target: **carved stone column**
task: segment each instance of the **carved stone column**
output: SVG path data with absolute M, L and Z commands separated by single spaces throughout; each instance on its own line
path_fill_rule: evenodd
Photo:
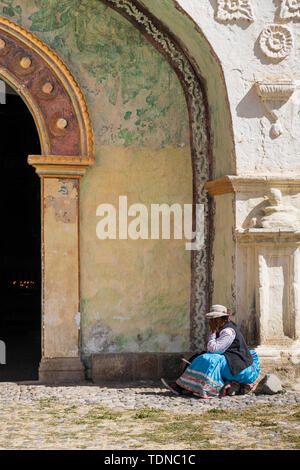
M 245 259 L 249 270 L 255 278 L 255 282 L 246 278 L 244 284 L 248 295 L 245 300 L 248 305 L 248 312 L 251 311 L 251 296 L 255 305 L 255 313 L 251 320 L 248 313 L 248 330 L 257 330 L 257 351 L 265 366 L 270 367 L 275 365 L 279 369 L 291 369 L 286 365 L 293 366 L 299 369 L 300 359 L 300 240 L 300 213 L 298 208 L 289 201 L 298 199 L 294 193 L 292 198 L 288 196 L 286 187 L 284 201 L 281 191 L 278 187 L 267 189 L 264 201 L 255 208 L 243 227 L 239 227 L 236 232 L 240 257 Z
M 251 229 L 247 231 L 237 231 L 239 261 L 244 263 L 247 268 L 244 274 L 238 282 L 238 286 L 244 294 L 244 299 L 238 300 L 242 310 L 248 313 L 245 328 L 250 340 L 260 346 L 260 351 L 268 351 L 278 356 L 285 351 L 295 352 L 297 348 L 300 356 L 300 293 L 299 289 L 300 255 L 300 232 L 267 230 L 263 229 Z
M 235 281 L 234 279 L 236 321 L 243 332 L 249 345 L 255 348 L 258 353 L 262 368 L 266 372 L 274 372 L 281 376 L 286 384 L 294 384 L 300 375 L 300 177 L 296 175 L 246 175 L 242 176 L 227 176 L 206 184 L 206 189 L 214 196 L 233 192 L 235 196 L 233 209 L 235 218 L 235 228 L 233 234 L 235 245 Z
M 93 158 L 85 157 L 41 156 L 28 156 L 28 162 L 35 167 L 37 172 L 41 178 L 42 202 L 42 357 L 39 369 L 39 381 L 44 382 L 58 383 L 80 381 L 84 380 L 84 368 L 80 358 L 80 288 L 79 284 L 80 274 L 79 239 L 79 180 L 89 166 L 93 162 Z

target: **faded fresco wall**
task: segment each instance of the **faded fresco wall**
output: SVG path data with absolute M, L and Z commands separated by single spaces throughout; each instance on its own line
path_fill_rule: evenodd
M 212 180 L 226 175 L 236 174 L 236 143 L 245 141 L 244 135 L 241 139 L 234 140 L 235 131 L 232 121 L 232 115 L 233 109 L 228 94 L 241 94 L 244 85 L 233 80 L 228 81 L 227 74 L 231 67 L 235 76 L 241 68 L 239 49 L 244 51 L 244 38 L 237 36 L 231 40 L 227 37 L 224 42 L 224 33 L 226 25 L 216 23 L 214 16 L 214 10 L 218 0 L 138 0 L 150 13 L 161 20 L 166 27 L 178 38 L 185 47 L 197 68 L 200 76 L 204 78 L 203 83 L 209 106 L 209 125 L 212 162 Z M 235 300 L 235 246 L 232 232 L 235 222 L 234 199 L 230 195 L 214 197 L 215 210 L 213 220 L 214 237 L 212 251 L 212 281 L 210 285 L 212 303 L 226 305 L 234 307 Z M 234 23 L 227 26 L 230 32 L 233 28 L 239 29 L 245 33 L 246 28 L 243 22 L 237 27 Z M 247 61 L 251 53 L 246 49 L 245 57 Z M 233 9 L 238 8 L 233 0 Z M 267 0 L 271 2 L 276 0 Z
M 0 13 L 31 31 L 57 52 L 71 70 L 85 93 L 94 129 L 96 163 L 81 181 L 81 300 L 82 351 L 85 358 L 92 352 L 135 351 L 179 351 L 189 349 L 190 253 L 185 250 L 185 240 L 99 240 L 96 236 L 97 217 L 96 210 L 100 203 L 114 204 L 117 209 L 119 195 L 127 195 L 129 205 L 140 202 L 150 208 L 151 203 L 183 204 L 192 202 L 192 176 L 187 108 L 183 92 L 177 77 L 169 65 L 154 47 L 124 18 L 97 0 L 70 0 L 66 1 L 48 0 L 8 0 L 0 2 Z

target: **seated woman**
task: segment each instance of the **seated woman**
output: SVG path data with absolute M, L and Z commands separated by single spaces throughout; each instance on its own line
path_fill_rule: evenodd
M 180 395 L 186 390 L 202 398 L 214 398 L 234 394 L 233 390 L 238 390 L 239 393 L 246 393 L 252 389 L 259 374 L 260 369 L 258 356 L 254 350 L 249 350 L 242 334 L 236 326 L 230 319 L 231 310 L 221 305 L 213 305 L 210 312 L 205 315 L 209 320 L 209 324 L 211 332 L 207 345 L 207 352 L 201 354 L 195 357 L 175 383 L 167 383 L 165 379 L 161 379 L 164 385 L 175 394 Z

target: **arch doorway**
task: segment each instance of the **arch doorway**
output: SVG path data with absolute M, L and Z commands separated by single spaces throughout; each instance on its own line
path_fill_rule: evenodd
M 27 321 L 25 312 L 32 311 L 32 329 L 36 332 L 35 339 L 26 340 L 26 335 L 20 332 L 23 343 L 36 342 L 36 356 L 30 358 L 30 367 L 34 375 L 25 375 L 24 370 L 17 376 L 2 375 L 4 380 L 23 380 L 38 379 L 43 382 L 83 380 L 84 369 L 80 359 L 80 309 L 79 274 L 80 270 L 79 253 L 79 180 L 94 162 L 93 149 L 93 132 L 84 96 L 78 84 L 62 60 L 39 39 L 18 25 L 0 16 L 0 79 L 10 85 L 6 98 L 8 103 L 25 101 L 22 110 L 29 117 L 11 115 L 2 117 L 0 133 L 7 139 L 6 148 L 13 153 L 20 151 L 19 167 L 2 169 L 2 181 L 6 188 L 2 194 L 2 209 L 12 201 L 12 206 L 8 211 L 7 220 L 3 219 L 4 233 L 10 244 L 7 250 L 3 244 L 3 255 L 8 256 L 18 246 L 15 263 L 21 263 L 22 255 L 26 252 L 24 264 L 17 265 L 19 272 L 17 277 L 14 271 L 9 273 L 4 270 L 2 281 L 9 286 L 5 302 L 1 299 L 4 320 L 13 309 L 19 326 Z M 30 245 L 30 226 L 26 235 L 21 223 L 28 215 L 26 204 L 33 204 L 41 219 L 35 219 L 35 234 L 40 233 L 40 239 L 35 238 Z M 25 310 L 25 291 L 28 297 L 32 285 L 32 304 Z M 15 159 L 7 159 L 2 151 L 0 164 L 7 165 Z M 14 351 L 14 362 L 22 365 L 19 354 Z M 10 361 L 12 345 L 7 348 L 7 367 Z M 29 244 L 35 261 L 27 263 L 26 256 L 30 257 Z M 29 179 L 30 191 L 25 191 L 25 174 Z M 20 344 L 20 354 L 25 358 L 25 350 Z M 0 332 L 1 348 L 5 339 Z M 12 265 L 14 260 L 8 259 L 6 266 Z M 7 131 L 6 126 L 10 124 L 13 130 Z M 21 305 L 24 310 L 17 310 L 16 305 Z M 0 364 L 1 373 L 6 365 Z M 34 266 L 33 272 L 26 267 Z M 11 332 L 13 326 L 5 327 Z M 8 231 L 8 220 L 12 234 Z M 37 292 L 37 298 L 33 293 L 35 288 Z M 38 202 L 39 187 L 41 196 Z
M 27 162 L 27 154 L 40 154 L 41 152 L 38 133 L 32 116 L 22 99 L 9 85 L 1 81 L 0 129 L 1 137 L 1 157 L 0 164 L 3 177 L 0 190 L 1 194 L 1 210 L 3 231 L 0 268 L 1 276 L 0 288 L 1 292 L 0 339 L 5 342 L 6 352 L 6 362 L 0 366 L 0 381 L 15 380 L 38 380 L 38 368 L 41 357 L 41 227 L 40 204 L 40 180 L 34 169 Z

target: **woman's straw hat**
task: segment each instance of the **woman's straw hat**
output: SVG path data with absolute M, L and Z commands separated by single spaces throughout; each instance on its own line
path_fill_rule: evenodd
M 222 305 L 212 305 L 209 312 L 204 315 L 208 318 L 215 318 L 224 316 L 228 316 L 232 314 L 232 310 Z

